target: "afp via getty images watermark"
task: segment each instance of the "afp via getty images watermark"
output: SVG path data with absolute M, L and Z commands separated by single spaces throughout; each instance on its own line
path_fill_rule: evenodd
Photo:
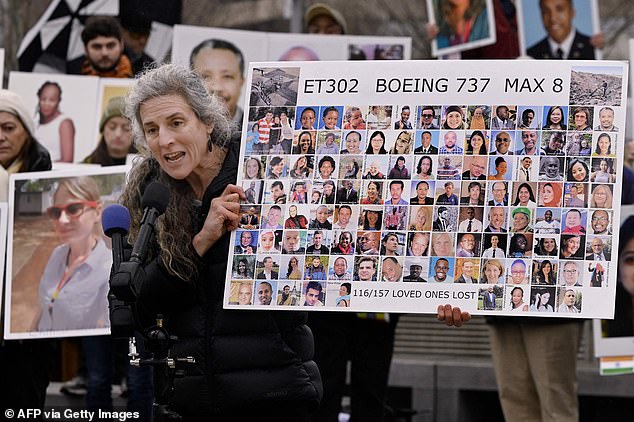
M 57 421 L 77 421 L 81 422 L 104 421 L 117 421 L 121 422 L 138 420 L 140 416 L 139 412 L 123 411 L 112 411 L 99 409 L 94 411 L 84 409 L 78 410 L 70 408 L 43 409 L 30 409 L 6 409 L 4 413 L 6 420 L 34 420 Z

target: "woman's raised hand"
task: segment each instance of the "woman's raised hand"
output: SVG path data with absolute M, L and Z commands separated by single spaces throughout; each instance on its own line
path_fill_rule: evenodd
M 193 238 L 193 245 L 199 256 L 203 256 L 211 246 L 217 242 L 226 232 L 234 230 L 239 227 L 240 215 L 239 213 L 241 200 L 246 200 L 246 196 L 242 188 L 233 184 L 229 184 L 220 196 L 211 201 L 210 209 L 205 221 L 202 230 Z

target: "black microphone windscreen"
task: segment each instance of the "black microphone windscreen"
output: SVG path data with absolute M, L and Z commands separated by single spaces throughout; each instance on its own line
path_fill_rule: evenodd
M 130 215 L 127 208 L 118 204 L 112 204 L 105 208 L 102 215 L 102 225 L 104 233 L 110 238 L 117 231 L 127 234 L 130 226 Z
M 170 193 L 168 188 L 164 185 L 158 182 L 151 182 L 147 187 L 143 195 L 141 203 L 142 209 L 145 209 L 149 207 L 154 208 L 158 211 L 159 214 L 163 214 L 165 211 L 169 202 Z

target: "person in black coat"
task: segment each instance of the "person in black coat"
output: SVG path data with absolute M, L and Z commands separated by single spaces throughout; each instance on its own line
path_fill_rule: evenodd
M 131 213 L 130 238 L 136 239 L 143 212 L 140 197 L 150 182 L 157 181 L 167 186 L 170 192 L 169 205 L 156 226 L 156 236 L 151 245 L 145 265 L 146 281 L 139 289 L 136 305 L 142 327 L 154 326 L 157 314 L 163 315 L 163 327 L 178 339 L 169 352 L 173 358 L 195 357 L 195 363 L 183 366 L 184 376 L 174 380 L 174 389 L 169 398 L 170 409 L 180 414 L 184 421 L 219 420 L 280 420 L 279 411 L 283 408 L 285 420 L 302 421 L 318 406 L 323 392 L 318 368 L 312 359 L 313 349 L 312 335 L 305 325 L 306 314 L 302 312 L 254 312 L 223 309 L 228 250 L 230 246 L 230 232 L 239 226 L 239 201 L 245 199 L 244 191 L 235 185 L 240 147 L 239 136 L 231 136 L 231 126 L 218 99 L 208 94 L 200 79 L 190 70 L 181 66 L 166 64 L 145 74 L 139 79 L 127 98 L 132 124 L 152 153 L 142 152 L 143 157 L 132 170 L 121 200 Z M 182 117 L 183 124 L 176 127 L 166 124 L 175 113 Z M 170 135 L 170 152 L 164 151 L 165 144 L 158 140 Z M 240 290 L 253 282 L 239 280 Z M 253 301 L 239 301 L 245 308 L 252 306 Z M 172 127 L 166 135 L 164 127 Z

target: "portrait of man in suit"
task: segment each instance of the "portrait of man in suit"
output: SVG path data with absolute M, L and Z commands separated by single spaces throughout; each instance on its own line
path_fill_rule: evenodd
M 429 130 L 425 130 L 420 134 L 421 145 L 414 149 L 414 154 L 438 154 L 438 147 L 432 145 L 432 134 Z
M 487 292 L 484 293 L 483 300 L 483 309 L 486 310 L 495 310 L 495 304 L 496 296 L 494 292 L 493 286 L 489 286 Z
M 465 162 L 465 168 L 468 164 L 469 170 L 462 173 L 462 180 L 486 180 L 486 175 L 483 173 L 486 171 L 487 161 L 486 157 L 482 156 L 476 156 L 472 157 L 466 157 Z
M 256 241 L 255 243 L 254 241 L 252 232 L 248 231 L 242 231 L 240 234 L 240 243 L 234 247 L 234 252 L 237 254 L 255 254 L 257 251 Z
M 337 203 L 359 203 L 358 193 L 356 189 L 354 189 L 352 180 L 344 180 L 341 187 L 337 191 L 337 198 L 336 196 Z
M 491 198 L 488 202 L 489 206 L 508 206 L 507 184 L 504 182 L 494 182 L 491 187 Z
M 473 181 L 467 185 L 467 189 L 466 193 L 463 184 L 463 195 L 461 198 L 461 204 L 466 205 L 484 205 L 484 201 L 482 198 L 483 186 L 479 182 Z
M 611 254 L 607 251 L 606 246 L 607 246 L 601 238 L 597 237 L 592 239 L 590 245 L 592 253 L 586 255 L 585 259 L 595 261 L 611 261 Z
M 455 281 L 455 283 L 478 284 L 478 279 L 473 275 L 473 271 L 476 265 L 474 261 L 469 259 L 463 259 L 461 266 L 461 274 Z M 477 259 L 475 262 L 478 262 Z
M 539 5 L 542 21 L 547 36 L 535 44 L 527 48 L 527 55 L 537 59 L 582 59 L 595 60 L 595 52 L 589 36 L 582 33 L 573 26 L 573 19 L 575 18 L 576 12 L 573 4 L 573 0 L 540 0 Z
M 243 214 L 240 220 L 240 227 L 242 228 L 251 229 L 258 228 L 258 221 L 259 217 L 256 213 L 256 207 L 250 207 L 247 213 Z
M 278 272 L 273 270 L 274 263 L 272 257 L 268 256 L 263 259 L 263 271 L 257 274 L 256 279 L 273 280 L 277 280 L 279 275 Z

